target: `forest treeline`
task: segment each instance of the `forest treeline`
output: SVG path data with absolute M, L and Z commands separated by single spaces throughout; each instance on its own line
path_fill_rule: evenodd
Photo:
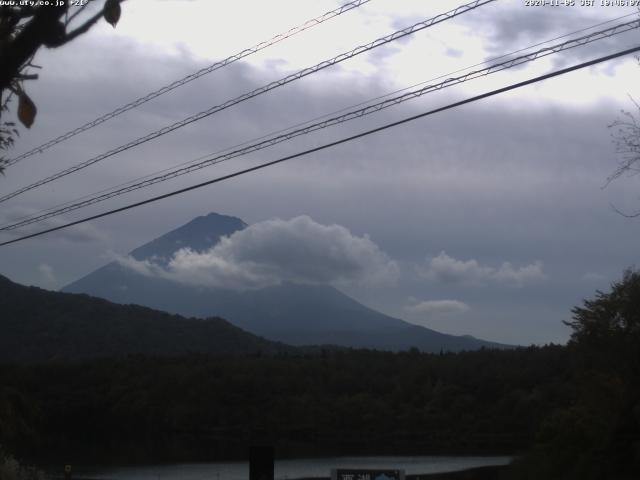
M 274 443 L 280 451 L 317 448 L 318 452 L 372 452 L 407 451 L 510 452 L 527 447 L 541 418 L 561 402 L 569 405 L 571 392 L 567 387 L 571 375 L 570 360 L 565 348 L 551 347 L 509 351 L 485 351 L 441 355 L 366 351 L 327 351 L 312 355 L 231 357 L 193 356 L 175 358 L 134 356 L 123 359 L 75 363 L 0 367 L 3 404 L 11 404 L 13 422 L 3 432 L 5 444 L 21 445 L 21 452 L 60 452 L 58 446 L 69 445 L 68 456 L 80 448 L 82 456 L 93 455 L 96 461 L 118 457 L 123 461 L 188 460 L 204 460 L 241 454 L 249 443 Z M 82 445 L 93 445 L 98 451 L 88 452 Z
M 250 444 L 274 444 L 278 456 L 353 454 L 513 453 L 522 455 L 505 474 L 521 479 L 637 479 L 640 471 L 640 273 L 630 272 L 607 293 L 601 293 L 573 311 L 573 336 L 568 345 L 436 354 L 323 349 L 230 357 L 199 354 L 175 357 L 135 356 L 77 362 L 0 365 L 0 442 L 22 458 L 39 463 L 149 462 L 211 460 L 244 457 Z

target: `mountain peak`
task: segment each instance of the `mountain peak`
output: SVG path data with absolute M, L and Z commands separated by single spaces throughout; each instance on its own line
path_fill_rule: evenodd
M 223 222 L 238 223 L 247 226 L 247 224 L 237 217 L 233 216 L 225 215 L 214 212 L 207 213 L 209 214 L 196 217 L 182 227 L 178 228 L 183 228 L 193 224 L 201 223 L 203 222 L 210 223 L 214 222 L 218 223 Z
M 143 260 L 152 258 L 168 260 L 176 251 L 187 247 L 198 252 L 206 251 L 215 245 L 222 236 L 228 236 L 247 227 L 246 223 L 238 218 L 212 212 L 204 216 L 198 216 L 187 223 L 130 252 L 131 256 L 138 260 Z

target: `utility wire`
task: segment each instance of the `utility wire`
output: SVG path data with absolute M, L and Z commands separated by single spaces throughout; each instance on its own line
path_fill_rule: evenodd
M 61 203 L 15 219 L 16 222 L 32 218 L 46 212 L 50 212 L 95 196 L 115 190 L 172 170 L 176 168 L 196 163 L 213 155 L 217 155 L 267 138 L 314 122 L 376 101 L 381 100 L 443 78 L 448 78 L 456 74 L 482 65 L 486 65 L 548 43 L 558 40 L 633 16 L 637 13 L 629 13 L 583 28 L 504 54 L 474 64 L 424 81 L 353 104 L 341 108 L 283 128 L 265 134 L 199 157 L 195 159 L 156 171 L 86 195 Z M 11 224 L 10 223 L 0 224 L 0 231 Z
M 497 0 L 476 0 L 470 3 L 460 6 L 452 10 L 375 40 L 313 66 L 299 71 L 221 104 L 213 107 L 156 131 L 64 170 L 10 193 L 0 197 L 1 203 L 23 193 L 83 169 L 100 161 L 161 136 L 254 97 L 302 78 L 376 48 L 460 15 Z
M 164 168 L 119 184 L 61 203 L 15 219 L 16 222 L 34 217 L 46 212 L 50 212 L 85 199 L 118 189 L 169 171 L 176 168 L 196 163 L 213 155 L 217 155 L 258 141 L 325 118 L 395 95 L 443 78 L 447 78 L 464 71 L 500 60 L 548 43 L 596 28 L 638 14 L 630 13 L 586 27 L 507 53 L 454 71 L 447 74 L 443 74 L 415 84 L 360 102 L 346 106 L 334 111 L 326 113 L 308 120 L 291 125 L 242 142 L 179 164 L 175 166 Z M 0 225 L 0 231 L 10 224 L 8 223 Z
M 313 27 L 371 1 L 372 0 L 355 0 L 307 21 L 302 24 L 292 28 L 286 32 L 279 34 L 268 40 L 264 41 L 195 72 L 118 108 L 81 126 L 67 132 L 55 138 L 16 157 L 3 162 L 4 167 L 10 166 L 37 153 L 41 153 L 45 150 L 72 137 L 103 123 L 160 96 L 184 85 L 192 81 L 269 47 Z M 70 22 L 88 3 L 83 6 L 69 18 Z
M 55 210 L 91 197 L 115 190 L 172 170 L 176 168 L 196 163 L 213 155 L 218 155 L 270 137 L 317 121 L 349 110 L 358 107 L 408 91 L 422 85 L 444 78 L 448 78 L 456 74 L 482 65 L 486 65 L 548 43 L 599 27 L 628 17 L 637 15 L 635 12 L 617 17 L 537 43 L 469 66 L 454 71 L 447 74 L 443 74 L 415 84 L 354 104 L 339 109 L 289 126 L 242 142 L 179 164 L 171 167 L 167 167 L 99 191 L 84 195 L 78 198 L 61 203 L 18 218 L 15 221 L 31 218 L 38 215 Z M 6 223 L 0 226 L 0 230 L 10 224 Z
M 635 29 L 640 28 L 640 19 L 593 33 L 495 64 L 483 69 L 472 71 L 464 75 L 450 78 L 438 84 L 432 84 L 368 106 L 267 139 L 227 153 L 208 158 L 197 163 L 191 162 L 187 165 L 150 178 L 102 193 L 77 202 L 68 204 L 41 214 L 36 214 L 0 227 L 0 231 L 9 231 L 85 207 L 189 173 L 290 140 L 296 137 L 371 114 L 432 92 L 441 90 L 470 80 L 502 71 L 556 53 L 597 41 Z
M 640 45 L 635 47 L 559 70 L 501 88 L 419 114 L 347 137 L 265 163 L 206 181 L 201 183 L 177 190 L 111 210 L 62 225 L 43 230 L 11 240 L 0 243 L 0 247 L 15 243 L 97 219 L 138 207 L 217 183 L 297 158 L 342 144 L 432 115 L 510 91 L 551 78 L 640 51 Z
M 133 181 L 122 184 L 123 188 L 114 187 L 91 195 L 87 195 L 75 202 L 70 202 L 18 219 L 12 224 L 7 224 L 0 226 L 0 230 L 7 231 L 34 223 L 81 208 L 136 190 L 143 188 L 240 156 L 277 144 L 295 137 L 370 114 L 440 89 L 455 85 L 474 78 L 487 75 L 531 61 L 548 55 L 596 41 L 640 27 L 640 20 L 622 24 L 553 46 L 482 69 L 457 78 L 450 78 L 446 81 L 436 85 L 430 85 L 421 89 L 337 117 L 254 144 L 242 149 L 208 159 L 207 156 L 182 164 L 190 166 L 172 170 L 167 168 L 161 172 L 170 172 L 165 175 L 159 175 L 152 179 L 152 174 L 142 178 L 146 181 L 137 182 Z M 207 160 L 194 163 L 203 159 Z M 245 142 L 239 146 L 249 143 Z

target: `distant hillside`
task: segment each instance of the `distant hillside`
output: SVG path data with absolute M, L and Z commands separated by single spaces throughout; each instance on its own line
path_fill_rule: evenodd
M 447 335 L 382 314 L 361 304 L 329 285 L 306 285 L 288 284 L 241 292 L 228 289 L 189 286 L 163 279 L 144 276 L 115 262 L 112 262 L 65 287 L 62 291 L 88 294 L 124 304 L 134 303 L 169 312 L 196 317 L 221 316 L 243 329 L 266 338 L 294 345 L 332 344 L 346 347 L 403 350 L 415 347 L 426 352 L 473 350 L 483 347 L 504 348 L 508 346 L 482 340 L 467 335 L 461 336 Z M 130 255 L 137 259 L 164 263 L 179 249 L 187 247 L 199 252 L 205 251 L 217 243 L 221 237 L 246 228 L 247 224 L 238 218 L 212 213 L 206 216 L 200 217 L 132 251 Z
M 231 354 L 250 354 L 260 352 L 267 354 L 292 349 L 286 346 L 271 342 L 243 331 L 220 318 L 195 319 L 173 315 L 134 305 L 118 305 L 105 300 L 88 296 L 46 291 L 35 287 L 26 287 L 12 282 L 0 275 L 0 362 L 33 362 L 57 359 L 81 359 L 127 355 L 136 353 L 162 355 L 177 355 L 189 353 Z

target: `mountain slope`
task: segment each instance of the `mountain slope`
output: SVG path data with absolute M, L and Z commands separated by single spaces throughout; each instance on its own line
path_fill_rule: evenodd
M 33 362 L 60 359 L 72 360 L 133 354 L 176 355 L 191 353 L 230 354 L 274 353 L 292 349 L 249 334 L 219 318 L 196 319 L 182 317 L 134 305 L 118 305 L 105 300 L 88 296 L 46 291 L 35 287 L 26 287 L 12 282 L 0 275 L 0 362 Z
M 184 285 L 158 278 L 146 277 L 117 263 L 113 262 L 66 286 L 63 291 L 89 294 L 125 304 L 134 303 L 173 313 L 196 317 L 219 316 L 244 329 L 267 338 L 295 345 L 325 344 L 394 350 L 402 350 L 415 347 L 428 352 L 471 350 L 484 346 L 501 348 L 506 346 L 466 336 L 447 335 L 388 316 L 364 306 L 331 286 L 285 284 L 241 292 L 219 288 L 202 288 Z M 241 219 L 214 214 L 198 218 L 132 251 L 131 255 L 138 260 L 151 260 L 162 263 L 167 261 L 174 252 L 185 247 L 201 252 L 211 247 L 224 235 L 229 235 L 247 226 Z

